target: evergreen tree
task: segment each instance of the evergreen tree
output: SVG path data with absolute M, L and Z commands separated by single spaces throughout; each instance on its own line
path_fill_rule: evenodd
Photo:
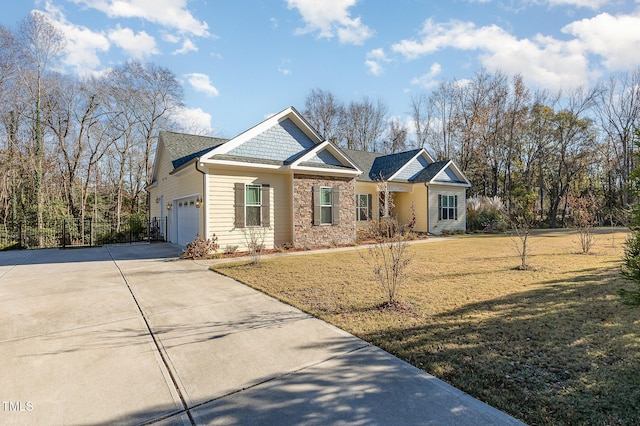
M 625 304 L 640 306 L 640 164 L 630 173 L 629 186 L 629 190 L 634 199 L 630 213 L 629 222 L 629 226 L 631 234 L 625 242 L 625 251 L 623 261 L 623 266 L 621 272 L 623 277 L 635 283 L 637 287 L 633 290 L 619 289 L 619 294 Z M 636 130 L 636 138 L 635 142 L 636 146 L 640 147 L 640 130 Z M 640 154 L 635 155 L 640 156 Z

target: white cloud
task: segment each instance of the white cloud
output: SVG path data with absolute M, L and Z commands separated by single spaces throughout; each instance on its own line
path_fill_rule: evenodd
M 213 135 L 215 131 L 212 126 L 211 122 L 212 118 L 210 114 L 204 111 L 200 108 L 179 108 L 174 114 L 174 120 L 182 132 L 183 131 L 192 134 L 209 135 Z
M 352 18 L 349 9 L 356 4 L 357 0 L 335 0 L 329 1 L 307 0 L 287 0 L 287 5 L 289 9 L 297 9 L 306 23 L 305 27 L 296 29 L 296 33 L 303 34 L 317 32 L 319 38 L 332 38 L 336 35 L 341 43 L 358 45 L 362 44 L 373 35 L 373 32 L 367 25 L 363 24 L 360 17 Z
M 209 36 L 208 27 L 207 23 L 196 19 L 186 7 L 187 0 L 70 0 L 77 4 L 81 4 L 100 11 L 112 18 L 139 18 L 170 28 L 176 29 L 182 33 L 188 33 L 196 36 L 205 37 Z
M 365 64 L 368 68 L 370 73 L 376 76 L 380 75 L 384 72 L 383 63 L 387 63 L 391 61 L 387 56 L 383 48 L 374 49 L 367 53 L 366 57 Z
M 201 73 L 191 73 L 185 75 L 189 84 L 197 91 L 205 94 L 208 96 L 218 96 L 219 92 L 217 88 L 212 85 L 209 76 Z
M 636 53 L 640 50 L 640 13 L 614 16 L 607 13 L 603 13 L 591 18 L 573 22 L 562 29 L 564 33 L 573 35 L 579 40 L 585 50 L 598 55 L 602 57 L 604 66 L 611 71 L 623 70 L 640 65 L 640 59 Z
M 601 7 L 607 4 L 611 0 L 548 0 L 549 6 L 570 6 L 587 8 L 597 10 Z
M 143 59 L 150 55 L 159 53 L 158 48 L 157 50 L 155 39 L 144 31 L 139 32 L 136 34 L 131 28 L 122 28 L 118 25 L 116 29 L 112 29 L 108 33 L 109 40 L 121 48 L 131 56 L 137 59 Z
M 181 48 L 174 51 L 173 53 L 174 55 L 179 54 L 185 54 L 189 52 L 196 52 L 198 51 L 198 47 L 189 39 L 184 39 L 183 43 Z
M 95 70 L 100 67 L 101 63 L 97 53 L 109 51 L 110 45 L 110 40 L 101 32 L 95 32 L 86 27 L 69 23 L 61 10 L 50 3 L 46 1 L 44 14 L 51 23 L 64 34 L 67 40 L 67 44 L 65 48 L 65 56 L 64 65 L 74 69 L 79 75 L 86 75 L 90 74 Z
M 431 67 L 429 72 L 422 75 L 411 80 L 411 84 L 418 85 L 426 89 L 434 87 L 438 85 L 438 81 L 434 78 L 441 73 L 441 65 L 438 63 L 433 63 Z
M 491 69 L 499 69 L 509 74 L 522 74 L 528 82 L 552 89 L 568 88 L 587 83 L 591 74 L 587 56 L 582 44 L 576 40 L 562 41 L 549 36 L 537 35 L 530 39 L 519 39 L 497 26 L 476 27 L 474 23 L 454 20 L 444 23 L 435 23 L 431 20 L 427 20 L 424 25 L 421 40 L 403 40 L 393 45 L 392 49 L 409 60 L 433 53 L 446 48 L 478 52 L 478 58 L 484 67 Z

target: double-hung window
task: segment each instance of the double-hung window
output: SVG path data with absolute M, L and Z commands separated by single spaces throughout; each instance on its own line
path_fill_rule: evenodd
M 234 226 L 238 228 L 251 227 L 270 227 L 270 186 L 267 184 L 255 184 L 235 183 L 234 188 L 235 192 L 234 209 Z
M 457 220 L 457 195 L 442 195 L 442 194 L 438 196 L 439 206 L 439 220 Z
M 340 208 L 339 205 L 340 196 L 338 187 L 313 186 L 313 225 L 339 225 Z
M 358 194 L 356 198 L 357 205 L 356 206 L 356 217 L 358 221 L 367 221 L 372 219 L 371 215 L 372 209 L 372 194 Z
M 262 202 L 261 198 L 262 189 L 262 185 L 246 185 L 245 190 L 245 224 L 247 227 L 256 226 L 261 226 L 262 210 Z
M 321 224 L 332 224 L 333 220 L 333 213 L 332 188 L 328 187 L 320 187 L 320 208 Z

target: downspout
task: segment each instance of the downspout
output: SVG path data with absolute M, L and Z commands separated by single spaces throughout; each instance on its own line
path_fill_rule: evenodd
M 425 188 L 426 188 L 427 202 L 427 234 L 430 234 L 430 191 L 427 182 L 424 182 Z
M 203 227 L 204 235 L 202 236 L 205 240 L 209 240 L 209 235 L 207 215 L 208 198 L 207 185 L 208 181 L 207 176 L 207 171 L 200 170 L 198 166 L 200 158 L 198 156 L 195 163 L 195 169 L 203 175 L 202 201 L 201 209 L 202 217 L 202 221 L 200 225 L 204 225 Z

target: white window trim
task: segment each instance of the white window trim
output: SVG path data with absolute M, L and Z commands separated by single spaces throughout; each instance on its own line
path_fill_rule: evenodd
M 325 186 L 320 186 L 320 221 L 320 225 L 333 225 L 333 210 L 334 206 L 333 193 L 333 188 Z M 329 208 L 331 212 L 330 217 L 331 218 L 329 222 L 322 222 L 322 212 L 324 208 Z M 323 190 L 328 190 L 331 197 L 331 203 L 328 205 L 322 203 L 323 196 Z
M 262 227 L 262 210 L 263 206 L 262 193 L 262 184 L 245 184 L 244 201 L 244 211 L 245 219 L 244 217 L 245 227 Z M 259 204 L 247 204 L 247 188 L 256 186 L 260 190 L 258 191 L 260 199 Z M 247 207 L 259 207 L 259 216 L 258 214 L 259 223 L 256 225 L 248 225 L 247 216 Z
M 361 222 L 370 220 L 373 218 L 369 217 L 369 211 L 372 211 L 372 209 L 370 210 L 369 202 L 370 194 L 364 193 L 359 193 L 356 197 L 357 202 L 356 211 L 356 220 Z M 360 214 L 363 209 L 365 210 L 365 219 L 360 219 L 361 215 Z M 364 197 L 365 201 L 364 206 L 360 204 L 361 197 Z

